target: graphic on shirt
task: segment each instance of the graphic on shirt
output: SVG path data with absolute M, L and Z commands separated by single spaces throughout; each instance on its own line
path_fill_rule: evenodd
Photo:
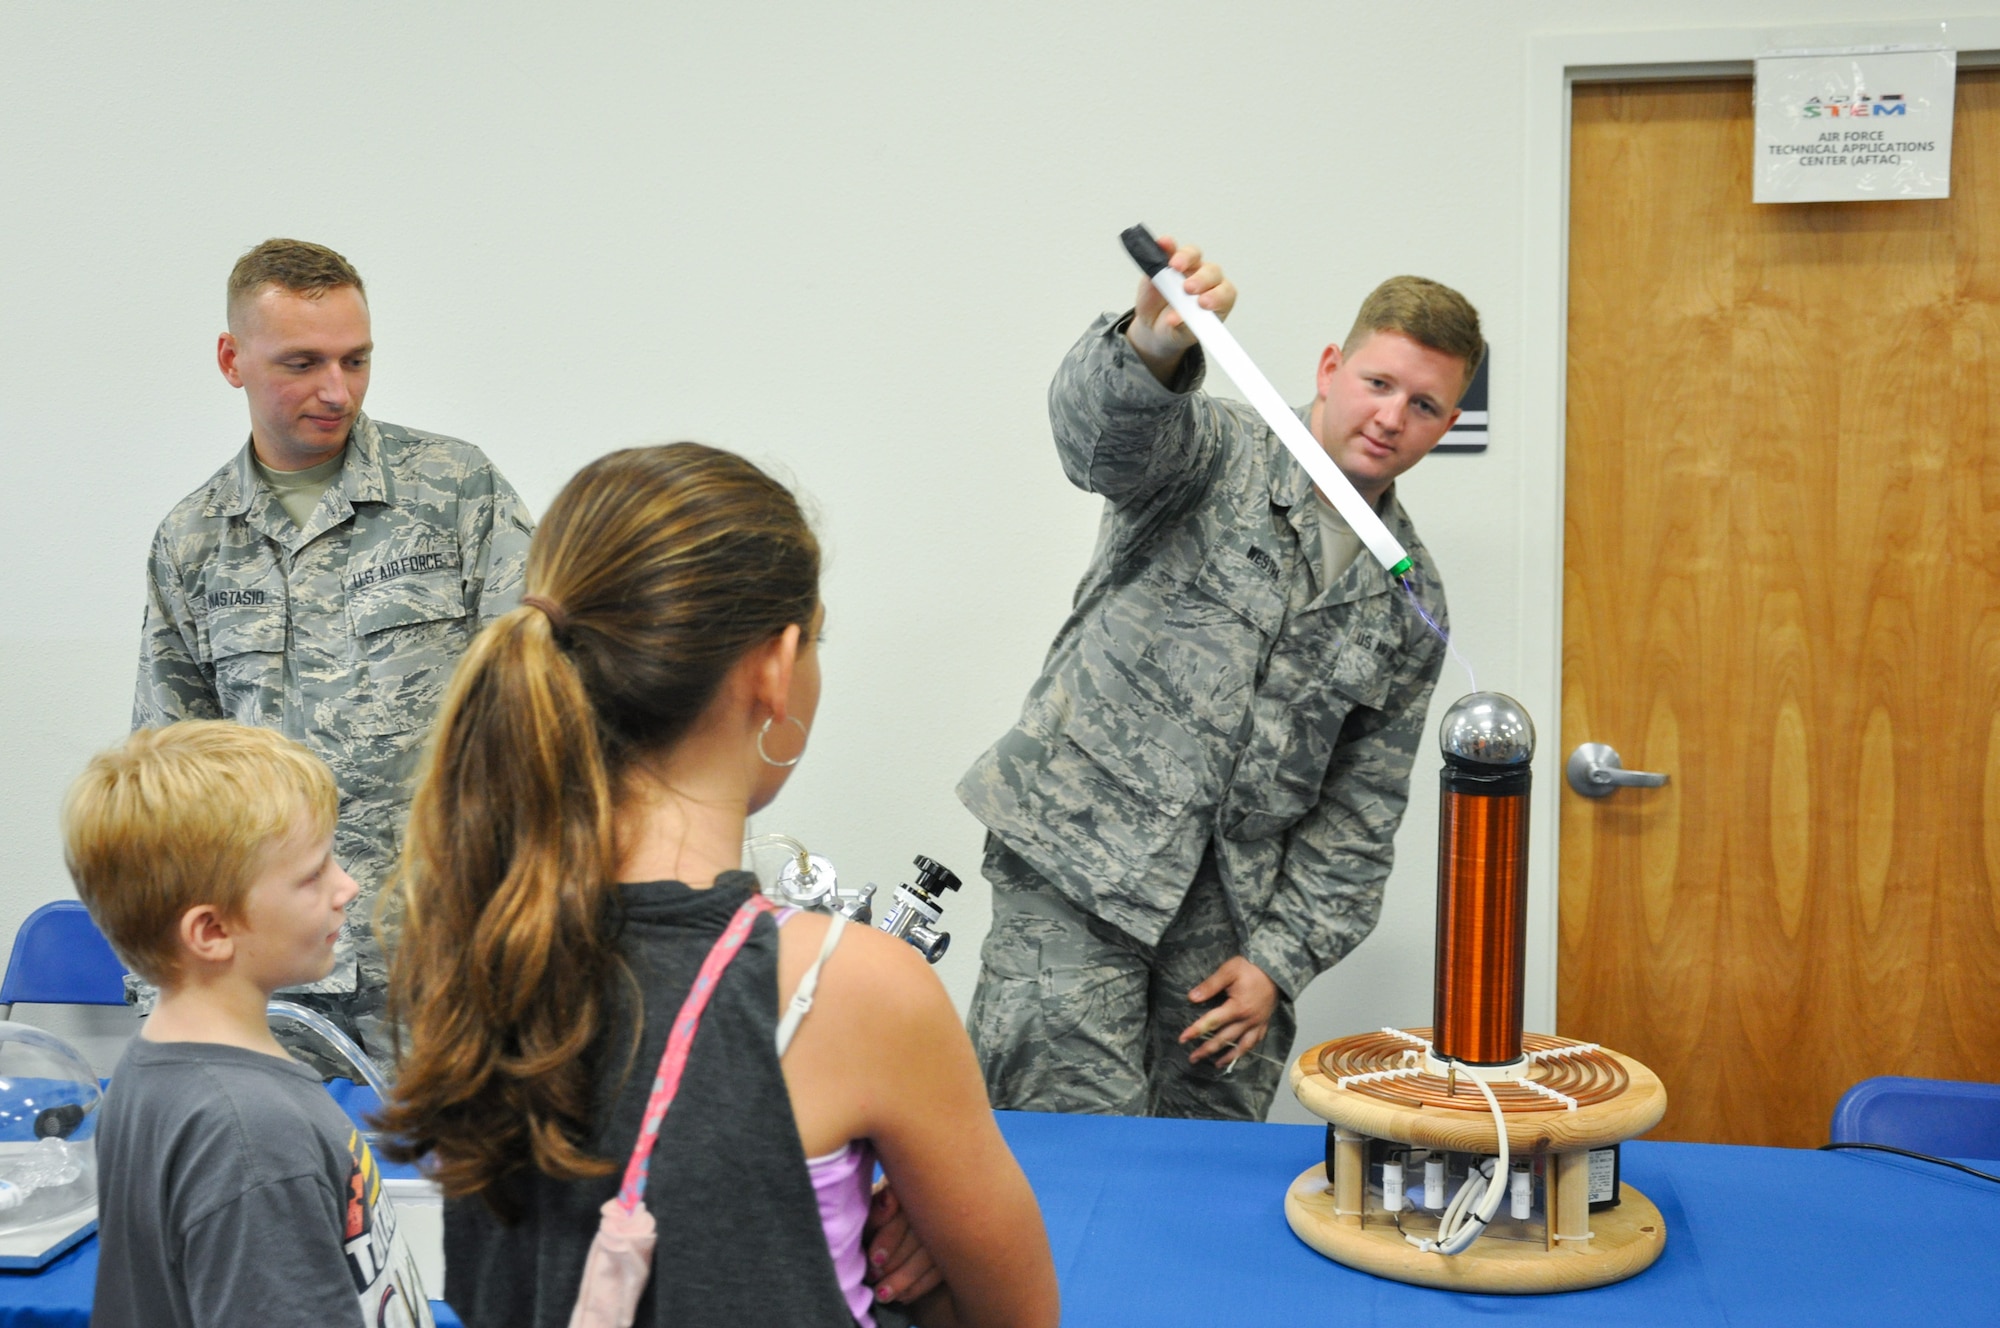
M 384 1196 L 379 1168 L 367 1144 L 358 1131 L 350 1131 L 348 1147 L 353 1166 L 349 1176 L 343 1227 L 343 1247 L 366 1324 L 373 1328 L 435 1328 L 428 1301 L 411 1252 L 396 1223 L 394 1204 Z

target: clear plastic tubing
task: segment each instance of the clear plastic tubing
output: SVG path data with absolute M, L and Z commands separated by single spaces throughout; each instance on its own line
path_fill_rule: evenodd
M 287 1018 L 303 1025 L 316 1033 L 353 1065 L 381 1101 L 386 1104 L 390 1094 L 390 1086 L 377 1065 L 340 1028 L 318 1012 L 293 1002 L 274 1000 L 267 1005 L 267 1017 Z
M 1384 1209 L 1392 1213 L 1401 1211 L 1405 1205 L 1405 1180 L 1403 1163 L 1394 1160 L 1383 1162 L 1382 1192 Z
M 766 833 L 746 838 L 743 845 L 746 857 L 757 849 L 772 846 L 782 846 L 790 853 L 803 860 L 807 855 L 807 850 L 804 845 L 792 837 L 779 833 Z

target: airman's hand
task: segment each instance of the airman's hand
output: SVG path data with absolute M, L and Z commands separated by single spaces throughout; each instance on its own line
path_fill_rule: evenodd
M 1169 382 L 1185 352 L 1195 344 L 1195 337 L 1150 280 L 1141 279 L 1134 314 L 1126 337 L 1152 372 L 1162 383 Z M 1198 304 L 1225 319 L 1236 301 L 1238 291 L 1215 263 L 1204 260 L 1200 250 L 1192 245 L 1179 245 L 1169 236 L 1161 235 L 1158 243 L 1170 256 L 1170 267 L 1184 277 L 1183 289 L 1196 297 Z
M 1261 969 L 1242 956 L 1235 956 L 1222 963 L 1209 977 L 1189 992 L 1190 1001 L 1199 1005 L 1220 996 L 1226 996 L 1221 1005 L 1205 1011 L 1178 1036 L 1180 1044 L 1199 1039 L 1199 1045 L 1190 1053 L 1190 1064 L 1213 1057 L 1217 1066 L 1226 1069 L 1255 1049 L 1265 1036 L 1280 994 L 1274 982 Z

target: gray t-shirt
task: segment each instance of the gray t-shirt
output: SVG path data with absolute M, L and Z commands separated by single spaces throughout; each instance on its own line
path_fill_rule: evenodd
M 242 1048 L 206 1043 L 157 1043 L 135 1038 L 118 1065 L 104 1102 L 98 1134 L 100 1255 L 92 1321 L 94 1328 L 217 1325 L 433 1325 L 428 1302 L 368 1145 L 312 1072 L 298 1063 Z

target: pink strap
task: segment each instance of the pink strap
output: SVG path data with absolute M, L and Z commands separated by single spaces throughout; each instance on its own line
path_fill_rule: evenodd
M 702 1015 L 722 973 L 744 944 L 758 914 L 775 910 L 776 906 L 762 895 L 755 893 L 739 908 L 706 957 L 674 1021 L 650 1095 L 640 1131 L 623 1178 L 617 1201 L 627 1214 L 635 1211 L 643 1200 L 652 1153 L 663 1117 L 676 1095 Z

